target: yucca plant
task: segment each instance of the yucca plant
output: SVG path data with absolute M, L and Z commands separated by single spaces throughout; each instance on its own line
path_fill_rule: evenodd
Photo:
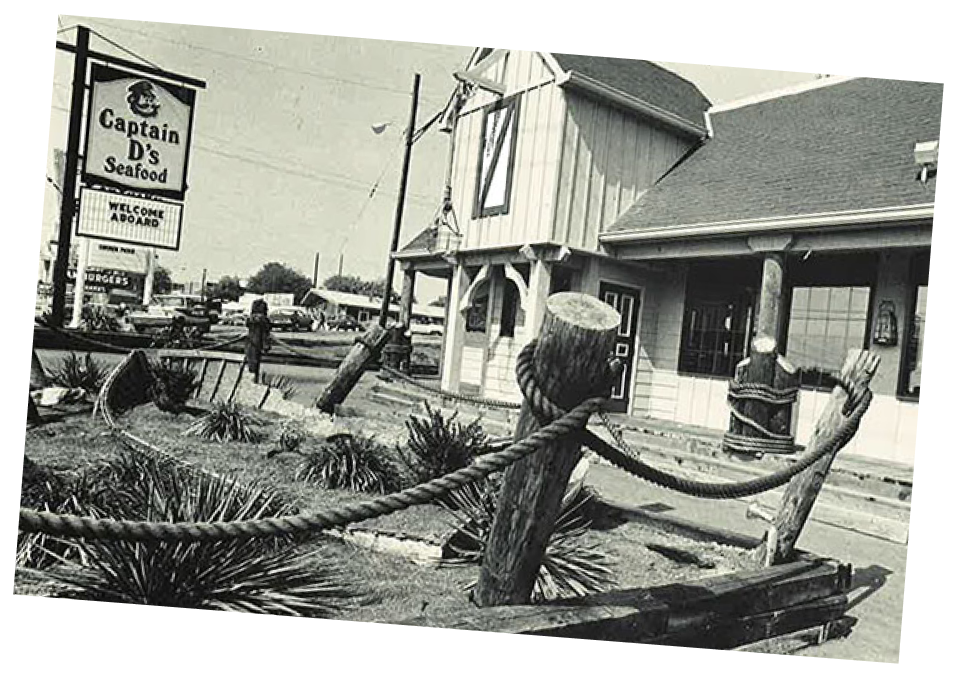
M 119 321 L 110 309 L 98 305 L 84 305 L 81 311 L 80 328 L 84 331 L 98 331 L 117 332 L 121 330 L 121 326 Z
M 274 444 L 273 448 L 267 452 L 266 457 L 270 458 L 281 453 L 292 453 L 301 454 L 301 447 L 308 435 L 299 422 L 295 420 L 289 420 L 282 424 L 279 435 Z
M 225 401 L 214 402 L 212 409 L 186 430 L 185 434 L 220 442 L 236 441 L 250 443 L 258 441 L 262 438 L 261 428 L 264 422 L 235 402 Z
M 405 422 L 409 435 L 407 447 L 412 456 L 409 463 L 420 481 L 428 480 L 454 471 L 470 464 L 475 456 L 487 452 L 488 437 L 477 420 L 465 426 L 457 421 L 458 412 L 446 419 L 440 409 L 433 409 L 425 403 L 427 417 L 421 418 L 413 415 Z
M 341 571 L 325 551 L 304 552 L 291 539 L 239 539 L 216 542 L 174 542 L 78 541 L 87 565 L 69 563 L 46 574 L 71 588 L 60 595 L 113 602 L 238 611 L 242 612 L 319 617 L 328 617 L 356 594 L 343 582 Z M 124 487 L 124 494 L 113 503 L 109 512 L 95 507 L 88 509 L 91 516 L 164 522 L 203 522 L 247 520 L 287 515 L 289 511 L 272 491 L 260 486 L 238 484 L 226 478 L 189 473 L 177 466 L 142 457 L 128 458 L 118 472 L 139 474 L 142 480 Z
M 299 392 L 298 388 L 294 385 L 292 380 L 288 376 L 269 373 L 263 373 L 261 376 L 261 383 L 280 392 L 285 400 L 289 400 L 295 397 Z
M 609 557 L 594 547 L 583 543 L 582 538 L 590 524 L 584 514 L 590 499 L 584 492 L 564 506 L 557 519 L 536 578 L 532 596 L 533 602 L 579 596 L 609 590 L 615 582 Z M 447 564 L 476 564 L 481 562 L 485 552 L 497 508 L 500 481 L 483 480 L 455 489 L 440 504 L 454 519 L 458 530 L 447 544 Z M 474 588 L 474 581 L 467 588 Z
M 80 389 L 92 395 L 97 394 L 102 386 L 108 374 L 108 368 L 92 357 L 90 353 L 85 354 L 82 358 L 73 352 L 64 357 L 58 367 L 54 367 L 50 375 L 52 382 L 63 387 L 74 389 Z
M 160 361 L 149 364 L 152 377 L 150 391 L 154 404 L 162 411 L 173 413 L 180 413 L 186 410 L 188 401 L 199 386 L 198 374 L 182 362 L 167 362 Z
M 303 454 L 295 476 L 298 480 L 316 484 L 331 489 L 345 489 L 359 492 L 386 493 L 401 489 L 405 483 L 400 468 L 392 457 L 389 449 L 370 436 L 342 434 L 333 437 L 316 450 Z

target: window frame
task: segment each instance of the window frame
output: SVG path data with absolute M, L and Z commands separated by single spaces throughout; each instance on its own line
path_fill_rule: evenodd
M 482 120 L 476 169 L 472 220 L 508 214 L 512 197 L 514 178 L 515 160 L 517 153 L 517 149 L 519 118 L 521 113 L 520 96 L 516 94 L 509 97 L 504 97 L 485 107 L 482 112 Z M 483 165 L 485 161 L 485 142 L 489 118 L 492 113 L 511 107 L 511 130 L 510 149 L 506 167 L 504 204 L 487 208 L 483 206 L 482 191 Z M 488 183 L 491 185 L 491 175 Z
M 929 294 L 929 264 L 930 250 L 917 253 L 911 258 L 908 280 L 908 288 L 906 304 L 902 318 L 903 322 L 899 321 L 899 337 L 900 355 L 898 369 L 898 380 L 895 393 L 897 398 L 903 401 L 918 402 L 921 395 L 908 393 L 906 389 L 907 375 L 907 356 L 906 351 L 913 334 L 913 315 L 917 308 L 917 302 L 920 286 L 926 286 Z
M 877 286 L 875 281 L 864 283 L 852 281 L 840 283 L 830 279 L 815 283 L 804 281 L 787 285 L 787 310 L 784 318 L 782 342 L 780 353 L 784 359 L 788 359 L 788 346 L 793 308 L 794 289 L 799 288 L 850 288 L 866 288 L 868 292 L 867 307 L 862 349 L 870 349 L 871 343 Z M 802 368 L 797 366 L 799 374 L 799 385 L 802 390 L 826 392 L 832 391 L 835 383 L 818 382 L 817 384 L 804 382 L 801 374 Z M 839 373 L 843 365 L 842 361 L 842 366 L 835 372 Z

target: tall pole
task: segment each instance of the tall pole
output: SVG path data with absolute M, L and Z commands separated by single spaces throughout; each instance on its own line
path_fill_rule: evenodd
M 206 297 L 206 290 L 207 272 L 207 268 L 203 268 L 201 285 L 200 290 L 201 301 L 205 303 Z
M 143 305 L 149 305 L 152 301 L 155 266 L 155 253 L 153 248 L 146 248 L 146 272 L 144 281 L 143 300 Z
M 81 323 L 85 292 L 85 279 L 88 265 L 89 253 L 89 239 L 85 237 L 77 237 L 77 247 L 78 251 L 76 273 L 76 277 L 74 283 L 74 297 L 72 317 L 70 328 L 79 328 Z
M 51 319 L 54 326 L 63 328 L 65 316 L 66 286 L 71 244 L 73 221 L 76 209 L 76 186 L 78 171 L 78 161 L 89 43 L 89 30 L 82 25 L 77 27 L 77 32 L 66 156 L 66 163 L 63 182 L 56 258 L 53 277 L 53 299 L 51 311 Z
M 384 295 L 380 312 L 379 325 L 384 328 L 387 324 L 392 286 L 395 269 L 395 260 L 393 256 L 397 249 L 399 240 L 407 188 L 408 178 L 416 119 L 421 76 L 417 72 L 414 76 L 409 124 L 406 130 L 405 152 L 403 162 L 393 230 L 385 281 Z
M 314 288 L 318 288 L 319 270 L 320 269 L 321 253 L 317 251 L 315 255 L 313 284 Z

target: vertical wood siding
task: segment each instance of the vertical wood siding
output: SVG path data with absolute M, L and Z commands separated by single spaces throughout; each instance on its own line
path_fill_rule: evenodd
M 552 234 L 553 240 L 581 248 L 595 249 L 598 234 L 619 216 L 690 148 L 691 141 L 677 136 L 635 115 L 565 89 L 566 113 L 566 127 L 559 181 L 561 187 Z

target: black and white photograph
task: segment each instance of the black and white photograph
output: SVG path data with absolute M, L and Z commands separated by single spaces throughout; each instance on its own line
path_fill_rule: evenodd
M 940 69 L 884 70 L 863 60 L 785 59 L 761 48 L 726 56 L 717 30 L 683 61 L 680 45 L 589 39 L 577 46 L 571 14 L 563 34 L 452 30 L 480 6 L 406 6 L 409 22 L 392 25 L 374 2 L 349 30 L 319 19 L 286 22 L 108 8 L 86 15 L 50 9 L 34 24 L 47 61 L 29 67 L 41 93 L 22 100 L 48 144 L 25 143 L 23 213 L 17 217 L 18 303 L 6 317 L 24 340 L 4 347 L 9 428 L 17 433 L 7 475 L 19 501 L 11 608 L 38 631 L 85 635 L 85 650 L 104 650 L 115 625 L 142 626 L 141 638 L 122 642 L 134 654 L 161 652 L 172 670 L 177 642 L 203 642 L 242 664 L 242 650 L 279 651 L 286 631 L 314 639 L 282 650 L 329 651 L 350 632 L 343 673 L 363 673 L 365 659 L 400 662 L 432 671 L 531 673 L 539 652 L 580 651 L 628 669 L 708 669 L 718 652 L 736 655 L 724 669 L 803 669 L 845 660 L 915 666 L 901 635 L 945 619 L 948 579 L 947 473 L 930 465 L 955 447 L 944 409 L 926 406 L 949 399 L 948 288 L 935 282 L 950 256 L 934 226 L 945 88 Z M 920 52 L 931 15 L 900 30 L 899 49 Z M 577 7 L 612 22 L 639 22 L 640 7 Z M 640 30 L 681 36 L 685 17 L 676 8 L 669 22 L 656 13 Z M 458 646 L 436 657 L 406 649 L 449 642 Z M 198 673 L 226 673 L 210 655 Z M 26 411 L 21 407 L 28 349 L 30 365 Z M 911 512 L 929 491 L 939 500 Z

